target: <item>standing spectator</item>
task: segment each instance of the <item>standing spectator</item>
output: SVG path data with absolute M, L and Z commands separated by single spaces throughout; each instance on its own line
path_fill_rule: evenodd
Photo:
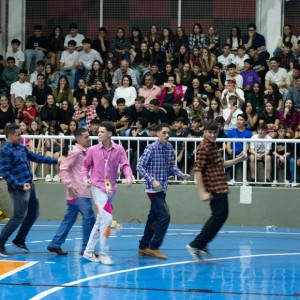
M 107 31 L 105 27 L 100 27 L 98 33 L 98 38 L 92 42 L 92 49 L 94 49 L 99 52 L 101 57 L 103 61 L 103 65 L 106 66 L 108 57 L 108 52 L 110 47 L 110 43 L 106 38 Z
M 170 129 L 168 124 L 161 123 L 157 126 L 156 131 L 158 140 L 147 146 L 137 165 L 137 169 L 141 176 L 145 179 L 146 183 L 145 190 L 151 203 L 151 206 L 143 236 L 140 240 L 138 254 L 141 256 L 153 256 L 160 259 L 166 259 L 167 257 L 159 249 L 162 243 L 170 222 L 170 213 L 165 199 L 169 175 L 175 175 L 184 179 L 188 179 L 190 176 L 181 172 L 174 164 L 174 150 L 172 146 L 168 141 L 170 136 Z
M 75 51 L 81 51 L 82 49 L 82 42 L 85 37 L 82 34 L 78 33 L 78 27 L 76 23 L 73 23 L 69 25 L 69 34 L 66 35 L 64 42 L 64 46 L 67 51 L 68 47 L 68 43 L 70 40 L 74 40 L 76 43 Z
M 64 52 L 64 41 L 63 30 L 61 26 L 57 25 L 49 36 L 48 39 L 48 49 L 49 51 L 48 56 L 50 59 L 50 63 L 54 66 L 56 66 L 58 70 L 59 69 L 59 65 L 60 57 L 63 50 Z
M 17 39 L 13 39 L 11 42 L 11 50 L 8 50 L 6 54 L 6 59 L 9 57 L 14 57 L 15 59 L 15 65 L 19 68 L 21 69 L 24 68 L 25 58 L 24 52 L 23 52 L 19 49 L 21 44 L 21 42 Z
M 30 151 L 20 144 L 21 131 L 18 125 L 14 124 L 9 124 L 6 127 L 4 132 L 7 140 L 6 141 L 0 150 L 0 171 L 2 176 L 7 182 L 9 193 L 12 199 L 14 210 L 13 215 L 2 229 L 0 237 L 0 256 L 5 257 L 9 256 L 5 248 L 5 243 L 15 230 L 21 225 L 16 237 L 11 243 L 26 253 L 30 252 L 25 243 L 28 234 L 32 226 L 36 220 L 39 214 L 39 205 L 37 196 L 35 192 L 35 187 L 32 181 L 32 173 L 29 167 L 29 162 L 32 161 L 39 163 L 55 164 L 61 161 L 56 159 L 39 155 Z
M 34 69 L 38 68 L 37 67 L 37 62 L 44 59 L 45 54 L 47 54 L 48 48 L 48 41 L 46 37 L 42 35 L 42 26 L 38 25 L 34 25 L 34 35 L 29 37 L 26 43 L 25 49 L 26 65 L 26 69 L 29 73 L 32 58 L 36 59 L 35 60 L 35 65 Z

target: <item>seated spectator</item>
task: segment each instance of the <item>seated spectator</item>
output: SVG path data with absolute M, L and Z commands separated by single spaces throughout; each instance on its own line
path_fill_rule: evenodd
M 72 106 L 71 101 L 67 100 L 63 100 L 61 104 L 61 113 L 60 128 L 63 133 L 66 133 L 71 122 L 75 111 Z
M 229 44 L 224 44 L 222 47 L 222 55 L 218 56 L 217 58 L 217 62 L 222 64 L 223 66 L 223 70 L 226 71 L 228 66 L 229 65 L 235 62 L 235 58 L 234 54 L 231 53 L 230 46 Z
M 99 106 L 100 102 L 100 101 L 97 96 L 93 96 L 92 98 L 91 96 L 91 102 L 94 107 L 95 107 L 95 108 L 97 112 L 97 107 Z
M 273 160 L 272 158 L 272 168 L 274 171 L 274 179 L 272 185 L 273 186 L 277 186 L 278 182 L 278 174 L 280 169 L 285 169 L 285 179 L 284 181 L 286 186 L 290 186 L 290 177 L 291 179 L 290 170 L 290 157 L 292 150 L 292 144 L 290 143 L 281 142 L 277 142 L 276 139 L 288 139 L 287 132 L 287 127 L 284 125 L 279 125 L 278 128 L 277 133 L 278 131 L 278 137 L 274 139 L 274 143 L 272 145 L 272 154 L 274 158 Z
M 206 40 L 205 35 L 202 30 L 202 27 L 200 23 L 195 23 L 193 26 L 193 32 L 189 37 L 189 47 L 191 51 L 196 45 L 200 49 L 206 45 Z
M 266 131 L 268 135 L 272 138 L 276 137 L 277 135 L 277 129 L 280 122 L 280 119 L 279 114 L 275 107 L 273 102 L 271 101 L 267 101 L 265 105 L 265 110 L 262 114 L 259 119 L 259 124 L 264 124 L 266 127 Z
M 154 45 L 155 43 L 160 41 L 161 39 L 158 29 L 158 26 L 156 24 L 152 24 L 149 32 L 144 38 L 147 43 L 148 46 L 151 51 L 154 49 Z
M 230 107 L 230 105 L 229 101 L 231 96 L 235 96 L 238 102 L 238 107 L 242 107 L 243 104 L 245 100 L 244 94 L 243 90 L 237 87 L 236 86 L 236 82 L 235 78 L 229 78 L 227 81 L 227 85 L 223 91 L 222 94 L 221 99 L 221 103 L 224 108 L 229 107 Z
M 19 72 L 19 80 L 11 84 L 10 91 L 11 98 L 10 98 L 12 106 L 14 107 L 15 105 L 15 98 L 17 97 L 21 97 L 24 99 L 29 95 L 33 94 L 32 93 L 32 86 L 28 81 L 27 83 L 26 78 L 27 70 L 23 69 L 20 69 Z
M 239 74 L 237 74 L 236 65 L 233 63 L 232 63 L 227 66 L 227 68 L 226 79 L 225 84 L 228 85 L 228 80 L 234 78 L 236 83 L 236 87 L 240 89 L 244 88 L 243 87 L 243 77 Z
M 168 123 L 170 126 L 171 130 L 174 130 L 174 122 L 180 118 L 183 122 L 183 126 L 181 126 L 185 129 L 188 128 L 189 122 L 188 114 L 186 110 L 182 108 L 182 104 L 181 100 L 178 99 L 173 101 L 172 107 L 171 109 L 167 111 L 167 115 Z
M 30 82 L 33 86 L 37 85 L 37 75 L 40 74 L 45 74 L 45 61 L 43 60 L 41 60 L 37 62 L 37 66 L 35 71 L 34 72 L 30 74 Z
M 252 137 L 252 132 L 246 129 L 246 125 L 247 121 L 246 116 L 242 113 L 238 115 L 237 114 L 236 128 L 229 130 L 227 134 L 227 138 L 229 139 L 244 138 L 248 139 Z M 247 149 L 244 149 L 243 142 L 232 142 L 228 141 L 226 144 L 226 148 L 228 156 L 228 160 L 231 160 L 244 153 L 244 154 L 248 153 L 249 147 L 249 143 L 247 143 L 246 148 Z M 234 169 L 231 167 L 227 169 L 231 178 L 228 184 L 231 185 L 235 185 L 236 181 L 236 178 L 233 171 L 235 168 L 235 171 L 238 164 L 237 164 Z M 243 164 L 242 162 L 239 164 Z
M 23 119 L 23 115 L 22 111 L 24 106 L 25 106 L 25 102 L 23 98 L 21 97 L 16 97 L 15 101 L 15 105 L 14 107 L 12 106 L 14 113 L 15 118 L 15 122 L 18 126 L 20 123 Z
M 13 108 L 9 103 L 8 99 L 6 95 L 0 94 L 0 134 L 3 134 L 4 132 L 5 127 L 7 124 L 8 123 L 14 123 L 15 121 L 15 117 Z
M 107 64 L 108 58 L 108 54 L 110 47 L 110 43 L 106 38 L 107 31 L 105 27 L 100 27 L 98 33 L 98 38 L 92 42 L 92 49 L 94 49 L 99 52 L 103 60 L 103 65 L 106 66 Z
M 115 61 L 117 65 L 123 60 L 125 59 L 129 64 L 130 60 L 130 54 L 129 56 L 130 43 L 129 39 L 125 37 L 125 29 L 121 27 L 119 27 L 116 31 L 116 35 L 111 41 L 110 48 L 109 52 L 112 54 Z
M 178 50 L 175 55 L 175 56 L 173 63 L 176 70 L 177 67 L 180 71 L 182 69 L 184 64 L 187 63 L 189 63 L 189 50 L 187 45 L 183 44 L 182 46 L 181 44 Z
M 287 71 L 292 70 L 295 62 L 295 58 L 292 51 L 293 44 L 290 42 L 285 42 L 282 50 L 279 50 L 275 57 L 279 60 L 279 67 L 286 69 Z
M 174 35 L 171 29 L 172 28 L 166 27 L 162 30 L 161 39 L 161 50 L 166 53 L 166 58 L 167 62 L 172 62 L 174 57 L 173 58 L 174 48 Z
M 287 94 L 286 98 L 287 100 L 291 100 L 295 103 L 295 107 L 298 111 L 300 108 L 300 76 L 296 81 L 296 87 L 290 88 Z
M 187 107 L 186 112 L 187 110 L 188 120 L 189 120 L 188 124 L 190 123 L 193 118 L 197 116 L 197 117 L 201 119 L 202 123 L 204 124 L 206 120 L 205 119 L 205 111 L 204 111 L 202 102 L 199 96 L 195 96 L 193 100 L 191 105 Z M 182 110 L 184 110 L 183 107 Z
M 300 38 L 297 43 L 297 48 L 294 53 L 296 64 L 300 64 Z
M 259 115 L 255 107 L 252 103 L 253 102 L 245 102 L 242 107 L 242 110 L 244 114 L 246 122 L 246 129 L 247 129 L 253 133 L 251 134 L 256 134 L 258 123 L 259 125 Z
M 199 64 L 201 67 L 200 60 L 201 56 L 200 47 L 198 46 L 194 46 L 192 50 L 192 52 L 189 57 L 189 62 L 192 68 L 194 67 L 194 64 Z
M 214 120 L 218 117 L 223 115 L 223 110 L 220 101 L 216 98 L 212 98 L 209 105 L 209 108 L 206 115 L 206 120 Z
M 180 84 L 180 77 L 178 73 L 176 74 L 174 71 L 173 65 L 170 63 L 166 63 L 164 66 L 163 70 L 161 74 L 161 81 L 163 86 L 163 83 L 168 82 L 169 75 L 170 76 L 174 76 L 176 79 L 176 83 L 179 84 Z
M 149 73 L 144 76 L 145 83 L 146 84 L 139 88 L 139 96 L 144 97 L 145 101 L 144 102 L 144 107 L 148 108 L 151 100 L 156 98 L 161 91 L 160 87 L 154 84 L 154 80 L 153 76 Z
M 89 70 L 85 79 L 87 86 L 89 90 L 94 90 L 95 88 L 96 81 L 101 81 L 102 79 L 102 75 L 101 62 L 98 60 L 94 60 L 96 61 L 93 61 L 91 70 L 90 71 Z
M 76 44 L 75 45 L 75 50 L 78 52 L 82 50 L 82 42 L 85 37 L 82 34 L 78 33 L 78 27 L 76 23 L 73 23 L 69 25 L 69 34 L 65 35 L 64 46 L 66 50 L 69 49 L 69 41 L 73 40 Z
M 281 125 L 285 125 L 287 130 L 287 134 L 286 132 L 287 137 L 292 138 L 296 137 L 295 136 L 295 132 L 297 129 L 299 115 L 297 110 L 295 109 L 293 101 L 288 99 L 288 100 L 285 101 L 283 111 L 281 111 L 279 112 L 280 122 Z
M 78 63 L 78 59 L 79 55 L 78 51 L 75 51 L 76 47 L 76 42 L 73 40 L 69 40 L 67 43 L 67 50 L 63 51 L 60 60 L 60 75 L 71 76 L 71 85 L 73 90 L 77 89 L 76 88 L 76 82 L 75 77 L 77 69 Z
M 248 54 L 246 54 L 245 46 L 241 45 L 237 47 L 237 53 L 235 57 L 235 62 L 234 62 L 237 68 L 237 72 L 240 72 L 244 70 L 244 64 L 245 60 L 251 59 L 250 58 Z
M 79 128 L 83 128 L 90 129 L 90 121 L 97 117 L 97 115 L 95 107 L 91 104 L 89 99 L 87 95 L 82 95 L 80 100 L 78 104 L 78 107 L 75 111 L 72 118 L 74 120 L 79 124 Z
M 126 101 L 124 98 L 120 98 L 116 100 L 117 105 L 117 109 L 114 112 L 112 120 L 114 124 L 116 127 L 116 131 L 119 136 L 125 136 L 131 122 L 130 115 L 127 109 L 126 108 Z
M 293 33 L 291 25 L 287 24 L 286 23 L 283 27 L 283 30 L 282 35 L 279 39 L 274 52 L 274 56 L 281 50 L 283 50 L 285 41 L 286 42 L 288 42 L 292 43 L 292 52 L 296 51 L 297 47 L 297 38 Z
M 98 80 L 95 83 L 95 88 L 91 90 L 90 89 L 89 96 L 92 100 L 94 98 L 101 99 L 103 95 L 107 94 L 107 89 L 106 91 L 105 85 L 102 81 Z
M 103 120 L 104 121 L 112 121 L 113 119 L 115 109 L 112 105 L 112 96 L 108 94 L 104 95 L 103 95 L 101 99 L 101 103 L 96 109 L 97 115 L 102 123 Z
M 244 62 L 244 66 L 243 71 L 239 74 L 242 76 L 243 80 L 243 85 L 242 87 L 244 92 L 248 94 L 253 88 L 253 87 L 255 83 L 259 84 L 259 77 L 257 73 L 257 72 L 254 71 L 252 67 L 252 62 L 250 59 L 246 59 Z
M 272 182 L 271 181 L 271 172 L 272 168 L 271 163 L 271 156 L 272 142 L 251 142 L 250 145 L 250 182 L 255 182 L 257 177 L 255 164 L 260 161 L 264 162 L 265 163 L 266 173 L 265 171 L 266 176 L 265 181 L 268 183 Z M 258 127 L 258 134 L 251 137 L 251 139 L 255 140 L 256 139 L 261 139 L 272 140 L 272 138 L 266 133 L 267 127 L 265 124 L 259 124 Z
M 98 131 L 100 126 L 100 122 L 99 119 L 95 118 L 92 121 L 91 119 L 90 126 L 89 135 L 92 137 L 98 137 L 99 131 L 98 133 Z M 99 142 L 98 138 L 96 139 L 92 139 L 91 141 L 91 145 L 93 146 L 99 143 Z
M 208 29 L 208 33 L 206 37 L 206 46 L 210 49 L 211 53 L 213 53 L 217 58 L 220 54 L 220 50 L 219 49 L 221 43 L 219 35 L 218 36 L 217 30 L 214 26 L 210 26 Z
M 272 83 L 268 86 L 265 97 L 265 102 L 267 101 L 271 101 L 273 102 L 276 109 L 278 111 L 282 110 L 283 104 L 283 97 L 281 93 L 280 93 L 277 85 L 278 84 Z
M 202 73 L 205 77 L 210 72 L 215 64 L 216 60 L 216 56 L 210 52 L 209 48 L 205 47 L 203 47 L 200 52 L 200 58 L 199 62 L 201 66 Z
M 268 64 L 266 60 L 259 57 L 257 49 L 253 47 L 250 47 L 248 51 L 249 56 L 252 61 L 252 65 L 253 69 L 258 75 L 260 79 L 261 84 L 264 86 L 265 86 L 265 76 L 269 69 Z
M 112 80 L 112 84 L 114 88 L 116 88 L 120 86 L 122 86 L 122 82 L 124 75 L 128 75 L 131 76 L 132 82 L 132 86 L 136 87 L 137 85 L 137 80 L 134 72 L 131 68 L 127 67 L 129 66 L 128 61 L 124 60 L 123 59 L 120 63 L 120 68 L 118 68 L 115 72 Z
M 167 83 L 164 83 L 164 87 L 161 91 L 161 92 L 157 97 L 157 98 L 160 102 L 160 106 L 167 110 L 171 109 L 174 100 L 181 99 L 183 96 L 183 91 L 181 86 L 175 84 L 175 77 L 173 76 L 169 76 L 168 81 Z
M 149 107 L 149 112 L 150 110 L 149 116 L 149 120 L 148 120 L 150 125 L 154 124 L 155 125 L 162 123 L 168 123 L 166 111 L 162 108 L 160 106 L 160 101 L 156 99 L 152 99 L 150 102 Z
M 279 61 L 278 59 L 273 57 L 273 58 L 270 59 L 270 70 L 266 73 L 265 80 L 265 89 L 267 90 L 270 84 L 273 83 L 277 84 L 278 87 L 281 93 L 283 93 L 286 87 L 286 79 L 287 73 L 286 69 L 282 68 L 279 67 Z
M 26 70 L 30 72 L 31 61 L 33 57 L 35 60 L 35 65 L 34 69 L 38 68 L 37 67 L 37 62 L 44 59 L 44 57 L 48 50 L 48 41 L 46 37 L 42 35 L 42 26 L 40 25 L 35 25 L 34 28 L 34 35 L 30 36 L 27 41 L 26 44 L 25 48 L 26 66 Z
M 243 44 L 241 35 L 241 31 L 239 27 L 235 25 L 231 29 L 230 36 L 226 39 L 226 43 L 230 45 L 230 50 L 232 54 L 236 54 L 238 47 Z
M 37 77 L 37 85 L 34 86 L 32 90 L 32 96 L 35 97 L 35 103 L 36 101 L 38 111 L 40 111 L 41 108 L 44 104 L 46 100 L 47 95 L 52 94 L 52 89 L 48 86 L 45 83 L 45 75 L 43 74 L 38 74 Z
M 297 86 L 296 83 L 297 78 L 300 78 L 300 66 L 299 64 L 295 64 L 292 70 L 287 73 L 286 80 L 286 87 L 288 90 L 292 88 Z
M 49 131 L 49 127 L 52 126 L 57 126 L 58 128 L 58 125 L 61 119 L 61 111 L 59 107 L 55 104 L 55 102 L 54 98 L 52 94 L 49 94 L 47 97 L 43 107 L 41 107 L 40 115 L 41 121 L 41 126 L 44 132 Z
M 48 47 L 49 53 L 48 51 L 47 57 L 50 58 L 50 63 L 58 69 L 59 69 L 60 57 L 63 50 L 64 52 L 64 39 L 63 30 L 61 26 L 57 25 L 49 36 L 48 39 Z
M 69 151 L 72 150 L 76 143 L 75 136 L 75 132 L 79 127 L 78 123 L 76 121 L 72 120 L 71 120 L 67 128 L 66 132 L 64 132 L 65 137 L 66 136 L 70 136 L 75 138 L 68 140 L 64 140 L 64 144 L 63 153 L 64 156 L 67 156 Z
M 82 95 L 88 95 L 88 98 L 90 98 L 90 96 L 88 88 L 87 88 L 85 79 L 79 79 L 77 86 L 77 87 L 73 92 L 73 105 L 76 107 L 80 101 Z
M 187 90 L 188 86 L 190 86 L 192 78 L 191 68 L 189 64 L 190 63 L 186 63 L 181 70 L 177 69 L 174 70 L 174 71 L 177 77 L 179 74 L 180 79 L 180 83 L 182 87 L 184 92 Z
M 20 49 L 21 41 L 17 39 L 13 39 L 11 42 L 11 50 L 8 50 L 6 54 L 6 59 L 8 59 L 8 57 L 14 57 L 15 61 L 15 65 L 20 69 L 24 68 L 25 58 L 24 51 L 23 53 Z
M 147 120 L 149 119 L 149 110 L 144 106 L 145 98 L 141 96 L 137 96 L 139 97 L 136 97 L 134 106 L 133 106 L 129 108 L 129 112 L 131 121 L 131 127 L 134 127 L 138 119 L 139 118 L 143 118 Z
M 35 98 L 32 96 L 28 96 L 25 101 L 25 105 L 22 110 L 23 118 L 23 122 L 25 122 L 29 128 L 30 126 L 32 121 L 33 121 L 37 120 L 38 116 L 38 113 L 36 107 L 34 106 L 35 102 Z
M 201 95 L 201 99 L 203 107 L 207 110 L 209 106 L 211 100 L 217 97 L 216 94 L 217 90 L 211 82 L 207 81 L 208 82 L 205 82 L 203 86 L 204 90 L 202 94 Z
M 130 75 L 124 75 L 122 79 L 122 85 L 117 88 L 116 89 L 114 95 L 113 102 L 113 106 L 116 107 L 117 105 L 117 99 L 121 98 L 125 99 L 126 103 L 125 104 L 127 108 L 133 106 L 137 95 L 136 89 L 132 86 L 132 79 Z
M 53 89 L 57 86 L 59 79 L 60 75 L 59 71 L 56 70 L 54 65 L 50 64 L 52 63 L 47 63 L 45 66 L 45 84 L 51 88 L 52 89 Z
M 195 79 L 195 78 L 199 80 L 200 84 L 200 87 L 203 87 L 203 85 L 206 81 L 207 83 L 207 76 L 204 76 L 201 69 L 200 63 L 195 63 L 192 69 L 191 78 L 191 80 Z
M 156 41 L 153 45 L 153 49 L 151 51 L 151 63 L 153 63 L 158 66 L 159 70 L 159 71 L 163 71 L 163 69 L 165 66 L 167 62 L 166 54 L 165 52 L 161 50 L 161 45 L 160 41 Z M 151 49 L 150 47 L 149 49 Z
M 31 139 L 27 137 L 28 138 L 23 137 L 23 135 L 29 135 L 29 128 L 27 123 L 23 121 L 21 121 L 20 124 L 21 137 L 20 138 L 20 143 L 24 145 L 28 150 L 32 151 L 32 141 Z
M 57 159 L 61 156 L 62 149 L 64 148 L 64 140 L 62 139 L 57 139 L 49 138 L 45 140 L 45 156 L 52 157 L 53 157 Z M 58 174 L 58 165 L 55 165 L 55 167 L 56 175 L 52 176 L 50 166 L 51 165 L 45 164 L 44 165 L 46 175 L 45 180 L 47 182 L 55 181 L 53 182 L 60 182 L 60 178 Z M 55 125 L 50 125 L 48 129 L 45 133 L 46 136 L 50 136 L 51 138 L 51 135 L 58 136 L 63 136 L 63 133 L 60 132 L 58 128 L 57 124 Z
M 146 74 L 145 75 L 142 79 L 141 82 L 140 86 L 142 87 L 146 84 L 145 79 L 148 74 L 152 75 L 153 79 L 153 83 L 157 86 L 159 87 L 160 86 L 163 84 L 163 80 L 162 75 L 159 71 L 159 68 L 157 64 L 152 62 L 150 64 L 150 72 Z
M 219 62 L 215 64 L 212 70 L 212 71 L 207 74 L 207 81 L 209 81 L 213 84 L 215 88 L 220 90 L 221 91 L 222 91 L 225 85 L 226 75 L 222 72 L 223 66 L 223 64 L 219 63 Z
M 185 45 L 184 46 L 184 47 L 187 51 L 187 56 L 188 58 L 189 51 L 188 46 L 189 42 L 189 38 L 188 37 L 185 33 L 184 27 L 180 26 L 178 28 L 177 26 L 176 34 L 174 42 L 174 50 L 175 54 L 179 54 L 180 52 L 181 46 Z M 187 62 L 186 60 L 185 62 Z
M 265 107 L 264 95 L 263 88 L 259 83 L 254 83 L 253 87 L 252 87 L 251 91 L 247 96 L 247 102 L 251 102 L 253 107 L 257 110 L 258 114 L 260 114 L 264 111 Z
M 102 73 L 102 81 L 104 82 L 105 88 L 109 93 L 111 91 L 113 76 L 114 78 L 115 69 L 113 60 L 109 59 L 108 58 L 106 66 Z
M 18 81 L 19 75 L 19 69 L 15 64 L 15 58 L 13 57 L 8 57 L 6 60 L 6 66 L 3 71 L 2 74 L 2 78 L 7 86 L 10 87 L 12 83 Z
M 237 101 L 237 97 L 233 95 L 232 94 L 229 98 L 229 102 L 230 102 L 229 108 L 224 109 L 222 114 L 225 121 L 224 131 L 225 131 L 226 135 L 230 129 L 236 128 L 237 116 L 242 113 L 241 109 L 238 108 Z
M 72 89 L 70 88 L 69 83 L 67 76 L 63 75 L 62 74 L 59 78 L 59 81 L 57 87 L 53 89 L 53 96 L 56 102 L 60 104 L 63 100 L 68 100 L 72 101 L 73 97 Z
M 0 94 L 5 95 L 9 98 L 10 98 L 10 88 L 5 84 L 4 80 L 0 79 Z
M 224 131 L 225 119 L 221 116 L 218 117 L 214 120 L 218 123 L 219 131 L 217 138 L 223 138 L 221 139 L 227 138 L 227 134 Z M 216 145 L 218 148 L 221 156 L 224 157 L 224 153 L 226 149 L 226 147 L 225 142 L 216 142 Z
M 266 60 L 268 59 L 270 55 L 267 50 L 266 47 L 265 37 L 262 35 L 256 32 L 256 25 L 252 23 L 250 23 L 247 27 L 248 34 L 243 37 L 242 39 L 246 50 L 247 50 L 251 47 L 253 47 L 257 49 L 259 55 L 262 59 Z

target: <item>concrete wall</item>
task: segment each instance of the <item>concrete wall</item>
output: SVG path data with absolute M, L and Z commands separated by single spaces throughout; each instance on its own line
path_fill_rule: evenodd
M 258 226 L 275 225 L 279 227 L 300 227 L 299 214 L 300 208 L 299 189 L 286 188 L 258 187 L 253 188 L 252 193 L 252 204 L 240 204 L 240 187 L 233 187 L 229 196 L 230 208 L 230 214 L 226 224 L 231 225 Z M 207 219 L 210 214 L 209 204 L 199 200 L 197 187 L 193 185 L 169 185 L 167 200 L 171 213 L 171 223 L 199 224 L 203 224 Z M 129 222 L 131 221 L 145 223 L 150 204 L 144 192 L 142 184 L 137 184 L 128 189 L 123 185 L 119 185 L 116 200 L 114 212 L 114 218 L 120 222 Z M 40 219 L 45 220 L 59 220 L 63 218 L 65 207 L 65 192 L 62 184 L 52 183 L 37 182 L 36 187 L 40 200 Z M 0 207 L 4 210 L 7 215 L 11 215 L 11 205 L 5 182 L 1 181 L 0 185 L 1 189 L 0 194 Z

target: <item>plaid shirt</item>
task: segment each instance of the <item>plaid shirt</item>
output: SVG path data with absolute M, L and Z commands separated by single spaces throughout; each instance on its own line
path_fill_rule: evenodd
M 30 151 L 22 144 L 14 145 L 6 141 L 0 150 L 0 172 L 3 177 L 6 181 L 9 188 L 14 189 L 22 190 L 25 183 L 28 183 L 32 181 L 32 173 L 30 165 L 30 161 L 39 163 L 56 164 L 57 160 L 53 158 L 43 156 Z
M 204 34 L 200 34 L 200 36 L 198 40 L 194 34 L 191 34 L 189 37 L 189 47 L 191 54 L 193 50 L 194 45 L 195 46 L 198 46 L 201 50 L 201 48 L 206 46 L 206 41 L 205 36 Z
M 160 141 L 155 141 L 155 142 L 147 146 L 139 160 L 137 166 L 137 170 L 146 181 L 145 188 L 146 192 L 158 192 L 154 190 L 152 183 L 155 179 L 160 183 L 162 187 L 162 191 L 166 192 L 167 189 L 168 179 L 170 175 L 181 177 L 183 176 L 183 173 L 175 166 L 174 161 L 174 150 L 172 146 L 169 142 L 164 146 Z
M 291 69 L 290 65 L 290 61 L 291 62 L 295 63 L 295 58 L 292 52 L 287 55 L 284 54 L 283 51 L 280 51 L 276 56 L 279 60 L 279 67 L 285 68 L 285 69 L 289 70 Z
M 229 192 L 225 173 L 224 168 L 224 161 L 219 152 L 216 144 L 211 142 L 205 138 L 204 138 L 202 142 L 198 145 L 196 155 L 196 161 L 194 165 L 194 172 L 201 172 L 202 174 L 203 182 L 207 192 L 213 193 L 226 194 Z
M 85 116 L 86 122 L 88 129 L 90 128 L 90 122 L 95 118 L 97 118 L 96 108 L 92 105 L 89 105 L 86 110 L 85 112 Z M 78 107 L 74 114 L 72 118 L 76 121 L 78 121 L 79 116 L 84 112 L 82 109 L 83 108 Z
M 298 113 L 297 111 L 293 111 L 291 114 L 287 114 L 285 118 L 284 113 L 284 111 L 280 111 L 279 114 L 280 120 L 280 124 L 282 124 L 286 126 L 288 128 L 294 130 L 298 129 L 296 128 L 298 123 Z

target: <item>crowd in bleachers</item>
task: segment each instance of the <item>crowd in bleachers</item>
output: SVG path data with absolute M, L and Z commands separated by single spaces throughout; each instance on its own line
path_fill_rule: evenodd
M 241 137 L 300 138 L 300 39 L 293 34 L 291 26 L 285 25 L 273 55 L 267 51 L 265 37 L 257 32 L 255 24 L 249 24 L 244 35 L 238 26 L 232 27 L 225 42 L 221 41 L 216 29 L 211 25 L 205 33 L 198 22 L 189 34 L 183 27 L 178 27 L 175 34 L 168 26 L 160 32 L 156 25 L 152 25 L 148 33 L 143 37 L 139 27 L 133 27 L 128 37 L 123 28 L 117 28 L 115 37 L 108 41 L 105 27 L 99 28 L 98 37 L 93 41 L 79 33 L 77 24 L 70 24 L 68 34 L 64 36 L 62 27 L 57 25 L 48 37 L 44 36 L 41 25 L 35 25 L 33 33 L 22 48 L 19 40 L 13 39 L 5 57 L 0 56 L 0 134 L 9 122 L 19 122 L 23 134 L 46 135 L 73 135 L 76 128 L 81 127 L 88 128 L 92 136 L 96 134 L 101 121 L 110 120 L 116 125 L 118 135 L 136 137 L 150 135 L 157 123 L 170 123 L 173 137 L 201 137 L 203 124 L 210 119 L 217 119 L 220 125 L 220 137 L 237 138 Z M 300 149 L 287 149 L 286 144 L 277 143 L 275 148 L 257 149 L 257 144 L 249 144 L 250 160 L 250 181 L 256 181 L 253 164 L 258 161 L 264 161 L 267 169 L 265 181 L 275 184 L 277 179 L 270 170 L 281 164 L 290 165 L 286 173 L 287 184 L 297 185 L 297 179 L 291 174 L 296 160 L 300 155 Z M 190 171 L 193 161 L 194 143 L 176 143 L 176 162 L 182 168 L 184 163 Z M 45 139 L 46 155 L 58 155 L 62 146 L 65 156 L 72 145 L 57 140 L 51 146 Z M 221 144 L 220 148 L 224 149 L 228 157 L 236 156 L 242 151 L 238 143 Z M 136 144 L 130 143 L 131 162 L 136 165 L 137 155 L 146 146 L 140 143 L 138 152 Z M 40 141 L 34 144 L 29 140 L 23 143 L 38 152 L 41 148 Z M 52 178 L 48 169 L 46 181 L 59 180 L 57 175 Z M 231 173 L 231 183 L 236 182 Z

